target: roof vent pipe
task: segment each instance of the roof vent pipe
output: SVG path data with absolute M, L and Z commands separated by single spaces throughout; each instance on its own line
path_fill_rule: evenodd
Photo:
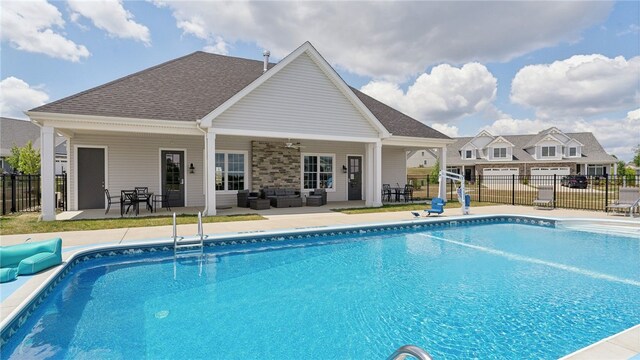
M 263 52 L 264 62 L 263 69 L 263 73 L 267 71 L 268 67 L 270 52 L 269 50 L 264 50 Z

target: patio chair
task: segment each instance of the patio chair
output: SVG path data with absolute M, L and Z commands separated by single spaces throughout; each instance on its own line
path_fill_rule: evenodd
M 138 202 L 145 202 L 147 210 L 153 211 L 152 203 L 150 197 L 149 199 L 150 193 L 149 195 L 148 187 L 135 187 L 135 190 L 137 194 L 138 200 Z
M 444 207 L 446 203 L 443 198 L 436 197 L 432 199 L 431 204 L 431 209 L 425 209 L 424 212 L 426 212 L 429 217 L 432 213 L 440 215 L 444 212 Z M 418 212 L 411 212 L 416 218 L 421 216 L 419 212 Z
M 163 206 L 167 211 L 171 211 L 170 202 L 170 192 L 168 191 L 163 194 L 154 195 L 152 200 L 153 204 L 153 209 L 154 207 L 157 211 L 157 206 L 154 204 L 160 204 L 162 208 Z
M 139 202 L 137 196 L 137 192 L 134 190 L 122 190 L 120 200 L 121 218 L 126 212 L 127 214 L 132 206 L 137 216 L 139 213 L 139 205 L 138 207 Z
M 412 197 L 414 189 L 413 190 L 413 185 L 407 184 L 404 187 L 404 188 L 398 195 L 403 198 L 405 202 L 409 201 L 413 201 L 413 197 Z
M 392 190 L 390 184 L 383 184 L 382 193 L 382 201 L 385 201 L 385 196 L 387 200 L 386 201 L 390 202 L 391 200 L 392 194 Z
M 105 189 L 105 194 L 107 201 L 107 205 L 108 203 L 105 213 L 105 215 L 109 212 L 111 204 L 112 204 L 112 200 L 116 199 L 120 199 L 120 197 L 116 196 L 110 196 L 109 190 L 107 189 Z
M 550 209 L 554 209 L 554 191 L 552 186 L 538 186 L 538 193 L 537 198 L 533 201 L 533 205 L 540 209 L 543 208 Z
M 638 188 L 628 187 L 622 187 L 619 191 L 619 199 L 606 207 L 607 213 L 609 209 L 618 211 L 620 210 L 624 212 L 628 211 L 630 216 L 632 216 L 635 208 L 640 206 L 640 193 Z

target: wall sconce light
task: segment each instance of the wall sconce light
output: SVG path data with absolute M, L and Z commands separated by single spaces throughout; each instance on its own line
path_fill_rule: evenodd
M 195 168 L 192 162 L 189 167 L 189 173 L 193 174 L 195 170 Z
M 342 167 L 342 171 L 343 173 L 347 173 L 347 169 L 346 165 L 343 165 Z

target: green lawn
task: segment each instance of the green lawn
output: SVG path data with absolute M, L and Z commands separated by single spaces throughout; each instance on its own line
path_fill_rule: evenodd
M 141 227 L 159 226 L 172 224 L 172 216 L 136 218 L 117 218 L 111 219 L 77 220 L 53 221 L 44 222 L 38 220 L 39 213 L 21 213 L 19 214 L 0 217 L 0 235 L 38 233 L 72 231 Z M 257 220 L 264 220 L 265 218 L 256 214 L 249 214 L 245 215 L 236 215 L 203 217 L 203 223 Z M 179 215 L 177 218 L 177 224 L 190 224 L 197 223 L 197 215 Z
M 359 208 L 331 209 L 334 211 L 349 214 L 357 214 L 374 213 L 387 212 L 410 211 L 417 211 L 431 208 L 431 206 L 424 203 L 414 203 L 412 204 L 386 204 L 378 208 L 365 208 L 367 207 Z M 461 206 L 459 202 L 455 201 L 448 201 L 445 207 L 447 209 L 459 209 Z M 493 203 L 481 202 L 483 203 L 471 202 L 471 208 L 476 207 L 494 205 Z

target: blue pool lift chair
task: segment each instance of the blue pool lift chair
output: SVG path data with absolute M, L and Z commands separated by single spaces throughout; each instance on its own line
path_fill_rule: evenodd
M 438 215 L 443 213 L 444 211 L 444 207 L 446 203 L 442 198 L 437 197 L 432 199 L 431 204 L 431 209 L 425 209 L 424 212 L 426 212 L 428 217 L 429 216 L 433 213 Z M 411 212 L 416 218 L 420 217 L 420 213 L 416 212 Z

